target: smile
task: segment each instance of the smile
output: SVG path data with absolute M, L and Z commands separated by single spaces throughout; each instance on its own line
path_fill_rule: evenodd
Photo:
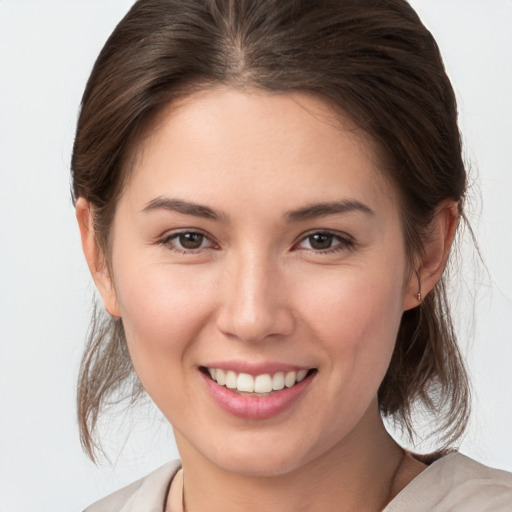
M 317 368 L 260 373 L 253 375 L 249 373 L 213 367 L 200 367 L 202 377 L 209 394 L 213 401 L 225 411 L 244 420 L 263 420 L 279 415 L 291 407 L 305 396 L 315 379 L 318 372 Z
M 226 370 L 215 368 L 207 368 L 210 377 L 218 384 L 227 388 L 241 393 L 262 394 L 267 394 L 273 391 L 279 391 L 285 388 L 290 388 L 304 380 L 307 375 L 309 370 L 304 369 L 299 371 L 277 372 L 273 374 L 267 373 L 254 376 L 247 373 L 238 373 L 232 370 Z

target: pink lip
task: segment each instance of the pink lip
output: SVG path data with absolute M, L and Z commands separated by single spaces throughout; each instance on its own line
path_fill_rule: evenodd
M 218 384 L 202 372 L 200 374 L 203 378 L 209 392 L 214 400 L 221 408 L 237 417 L 245 419 L 256 420 L 268 419 L 279 414 L 284 411 L 300 398 L 302 394 L 306 391 L 313 379 L 310 374 L 304 380 L 290 388 L 285 388 L 280 391 L 275 391 L 270 395 L 262 397 L 243 396 L 225 387 Z

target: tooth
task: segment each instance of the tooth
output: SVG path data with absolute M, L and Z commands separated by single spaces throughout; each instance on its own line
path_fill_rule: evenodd
M 213 380 L 216 380 L 216 370 L 213 368 L 208 368 L 208 371 L 210 375 Z
M 293 386 L 296 382 L 297 373 L 294 371 L 290 371 L 292 372 L 288 372 L 285 377 L 285 386 L 289 388 Z
M 242 373 L 238 375 L 237 383 L 237 387 L 236 385 L 238 391 L 249 392 L 254 392 L 254 379 L 251 375 L 243 373 Z
M 268 374 L 259 375 L 255 378 L 254 385 L 254 392 L 259 393 L 268 393 L 272 391 L 272 377 Z
M 221 385 L 225 385 L 226 377 L 224 370 L 220 369 L 216 369 L 216 379 L 218 384 Z
M 308 370 L 301 370 L 297 372 L 297 376 L 296 378 L 297 382 L 301 382 L 306 376 L 308 372 Z
M 225 386 L 230 389 L 235 389 L 237 386 L 237 375 L 233 370 L 232 372 L 231 370 L 226 372 Z
M 285 386 L 285 380 L 284 373 L 282 372 L 278 372 L 273 376 L 272 383 L 272 389 L 275 390 L 282 390 Z

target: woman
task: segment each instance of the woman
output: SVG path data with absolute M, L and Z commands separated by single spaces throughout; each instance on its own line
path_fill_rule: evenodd
M 94 430 L 101 407 L 132 382 L 134 398 L 144 389 L 172 424 L 181 458 L 87 510 L 229 511 L 234 510 L 485 510 L 508 510 L 512 501 L 511 475 L 486 468 L 458 454 L 445 452 L 463 433 L 469 412 L 467 379 L 452 329 L 443 274 L 457 226 L 463 218 L 466 173 L 462 162 L 454 96 L 433 38 L 403 0 L 293 1 L 201 1 L 139 0 L 113 33 L 99 57 L 84 94 L 72 161 L 73 189 L 84 254 L 111 320 L 95 324 L 83 361 L 79 389 L 79 414 L 83 444 L 93 458 L 95 449 Z M 389 417 L 412 434 L 414 410 L 421 408 L 435 417 L 440 452 L 423 457 L 405 452 L 386 432 L 381 418 Z

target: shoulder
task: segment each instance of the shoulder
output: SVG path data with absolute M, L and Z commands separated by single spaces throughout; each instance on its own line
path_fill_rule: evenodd
M 180 461 L 174 461 L 164 465 L 146 476 L 119 490 L 96 502 L 87 508 L 84 512 L 139 512 L 142 510 L 145 512 L 162 512 L 170 483 L 181 466 Z
M 512 508 L 512 474 L 507 472 L 490 468 L 479 463 L 459 453 L 451 453 L 434 462 L 417 477 L 385 508 L 384 512 L 398 512 L 414 510 L 416 512 L 465 512 L 469 510 L 477 510 L 481 512 L 509 512 Z

